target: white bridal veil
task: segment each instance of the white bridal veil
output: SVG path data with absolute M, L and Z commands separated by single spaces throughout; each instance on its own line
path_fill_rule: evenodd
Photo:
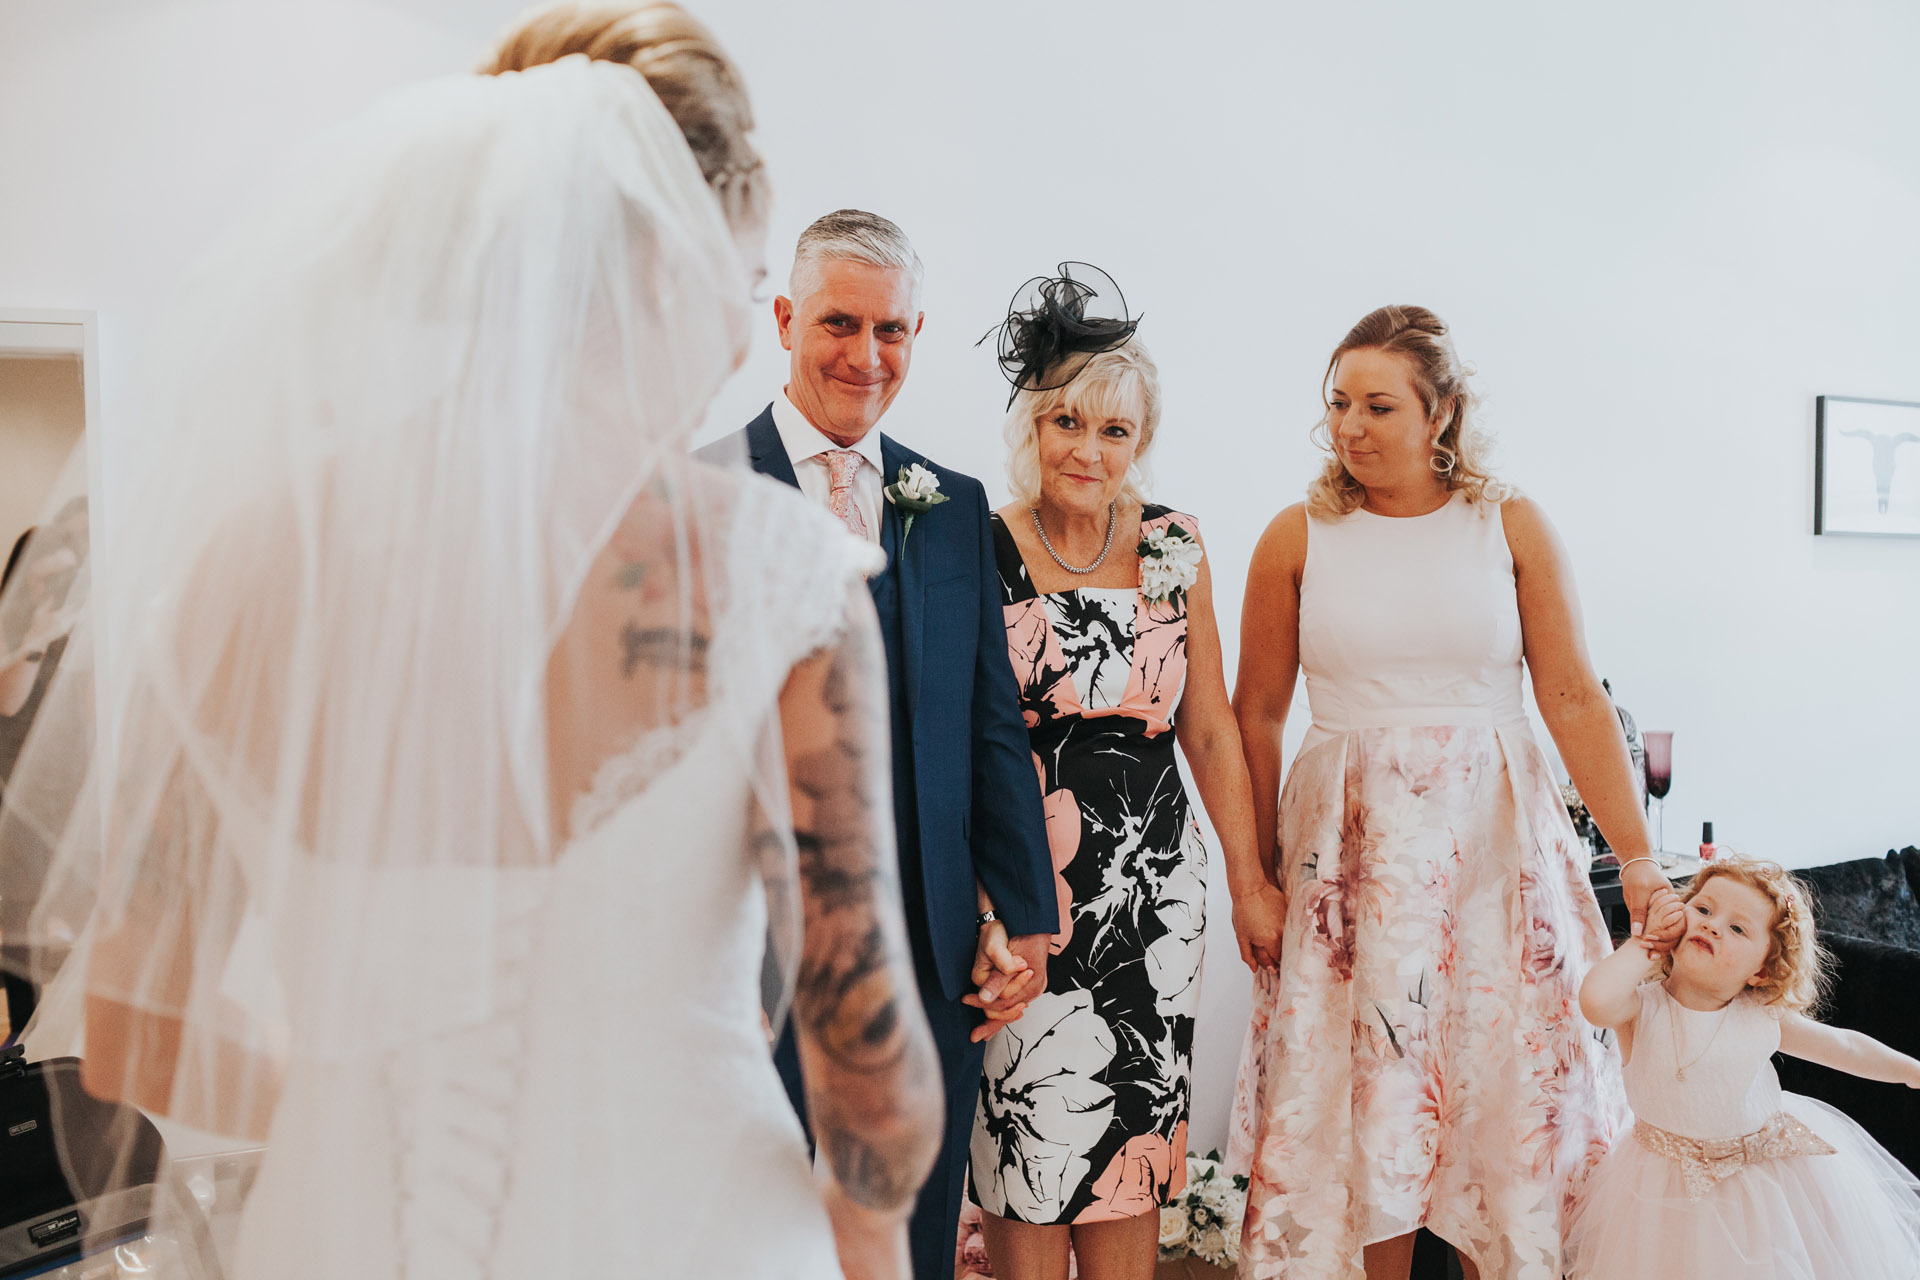
M 728 604 L 721 521 L 735 519 L 735 485 L 685 457 L 688 438 L 747 346 L 748 286 L 732 236 L 672 118 L 631 68 L 575 57 L 523 73 L 438 80 L 398 95 L 348 128 L 287 193 L 199 272 L 114 436 L 126 449 L 93 568 L 93 594 L 0 812 L 0 934 L 37 948 L 51 1004 L 87 1010 L 89 1083 L 206 1130 L 261 1137 L 289 1065 L 347 1063 L 487 1018 L 515 1001 L 506 886 L 555 863 L 611 758 L 712 710 L 708 654 L 777 680 L 792 637 L 760 637 Z M 781 829 L 786 787 L 764 724 L 727 725 L 728 749 Z M 627 592 L 604 633 L 578 624 L 588 577 Z M 786 902 L 772 913 L 778 959 L 790 958 L 794 923 Z M 621 920 L 580 921 L 614 935 Z

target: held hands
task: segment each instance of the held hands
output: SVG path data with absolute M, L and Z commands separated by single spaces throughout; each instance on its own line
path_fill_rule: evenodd
M 1288 900 L 1286 893 L 1270 882 L 1263 881 L 1251 891 L 1234 897 L 1232 919 L 1242 959 L 1256 974 L 1262 969 L 1279 970 Z
M 1648 899 L 1644 924 L 1641 928 L 1641 936 L 1651 954 L 1662 954 L 1676 945 L 1685 930 L 1685 907 L 1680 897 L 1668 884 L 1655 890 Z
M 1643 940 L 1650 955 L 1659 956 L 1671 951 L 1684 931 L 1684 911 L 1664 873 L 1653 862 L 1641 861 L 1622 869 L 1622 890 L 1632 921 L 1632 933 Z M 1671 907 L 1663 907 L 1658 918 L 1654 913 L 1654 903 L 1671 898 Z
M 973 1030 L 970 1038 L 977 1043 L 991 1037 L 1005 1024 L 1020 1019 L 1028 1002 L 1045 990 L 1049 935 L 1037 934 L 1008 939 L 1003 922 L 993 919 L 980 928 L 970 980 L 977 990 L 962 996 L 962 1003 L 984 1010 L 987 1021 Z

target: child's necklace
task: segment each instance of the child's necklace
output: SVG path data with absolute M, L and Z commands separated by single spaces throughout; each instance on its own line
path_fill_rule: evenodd
M 1698 1064 L 1712 1047 L 1731 1007 L 1731 1002 L 1720 1011 L 1720 1016 L 1701 1051 L 1689 1061 L 1681 1063 L 1682 1039 L 1673 1009 L 1679 1002 L 1667 991 L 1669 1002 L 1667 1011 L 1671 1035 L 1674 1043 L 1676 1066 L 1674 1074 L 1677 1081 L 1685 1081 L 1687 1069 Z

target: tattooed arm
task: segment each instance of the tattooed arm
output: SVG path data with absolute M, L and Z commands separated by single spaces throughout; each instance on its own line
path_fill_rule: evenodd
M 821 1155 L 826 1198 L 847 1277 L 907 1275 L 904 1221 L 942 1142 L 941 1073 L 911 970 L 893 839 L 883 653 L 867 592 L 857 585 L 849 597 L 850 628 L 839 644 L 804 661 L 790 675 L 780 703 L 798 858 L 804 926 L 793 1013 L 810 1117 Z

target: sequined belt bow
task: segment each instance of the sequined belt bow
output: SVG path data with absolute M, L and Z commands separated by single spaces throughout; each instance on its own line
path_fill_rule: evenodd
M 1835 1149 L 1801 1121 L 1783 1112 L 1777 1112 L 1759 1129 L 1737 1138 L 1697 1139 L 1684 1137 L 1637 1120 L 1633 1131 L 1643 1147 L 1679 1164 L 1689 1200 L 1699 1200 L 1713 1185 L 1751 1164 L 1782 1158 L 1835 1153 Z

